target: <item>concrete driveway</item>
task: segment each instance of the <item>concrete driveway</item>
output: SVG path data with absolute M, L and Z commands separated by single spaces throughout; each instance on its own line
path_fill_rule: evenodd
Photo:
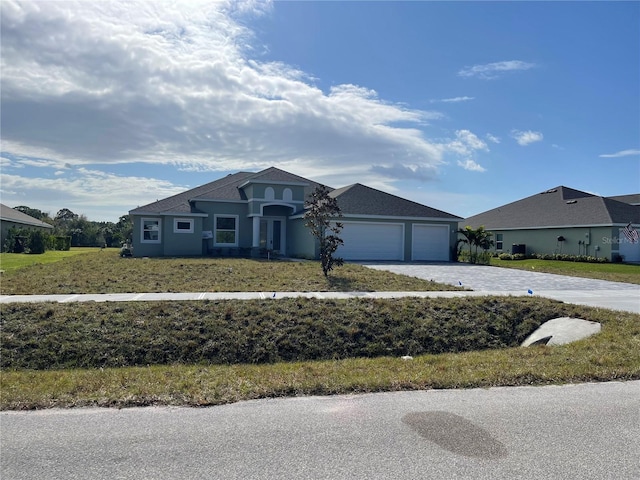
M 446 284 L 457 285 L 488 294 L 501 294 L 526 295 L 530 291 L 535 295 L 571 303 L 640 313 L 640 285 L 566 276 L 523 270 L 457 263 L 427 264 L 399 264 L 370 262 L 361 264 L 367 267 L 420 278 Z

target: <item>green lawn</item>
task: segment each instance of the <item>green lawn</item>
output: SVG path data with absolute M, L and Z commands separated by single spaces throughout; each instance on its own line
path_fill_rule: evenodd
M 640 284 L 640 265 L 625 264 L 619 263 L 593 263 L 547 260 L 532 259 L 518 260 L 501 260 L 497 258 L 491 258 L 491 265 L 506 268 L 512 268 L 539 272 L 605 280 L 617 282 Z
M 4 253 L 0 253 L 0 269 L 7 273 L 30 266 L 37 265 L 55 263 L 67 258 L 86 253 L 99 252 L 100 248 L 82 248 L 74 247 L 67 251 L 48 251 L 43 254 L 26 254 Z

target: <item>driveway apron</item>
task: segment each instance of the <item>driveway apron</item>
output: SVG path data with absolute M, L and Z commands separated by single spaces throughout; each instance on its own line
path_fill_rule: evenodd
M 415 277 L 440 283 L 460 286 L 488 294 L 525 294 L 542 296 L 566 302 L 640 313 L 640 285 L 560 275 L 515 269 L 455 263 L 403 264 L 381 263 L 362 263 L 367 267 Z

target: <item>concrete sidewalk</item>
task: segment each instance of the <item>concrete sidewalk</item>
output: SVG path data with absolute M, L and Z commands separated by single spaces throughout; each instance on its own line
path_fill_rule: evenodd
M 636 291 L 624 290 L 601 290 L 595 291 L 573 290 L 548 290 L 536 291 L 531 294 L 526 290 L 510 291 L 503 290 L 489 291 L 456 291 L 376 292 L 196 292 L 174 293 L 133 293 L 99 294 L 33 295 L 0 295 L 0 304 L 39 302 L 58 302 L 63 303 L 78 302 L 159 301 L 231 300 L 262 300 L 299 297 L 324 299 L 373 298 L 395 298 L 408 297 L 431 298 L 451 298 L 487 296 L 538 296 L 575 304 L 631 312 L 640 314 L 640 285 Z
M 418 297 L 425 298 L 453 298 L 469 296 L 538 296 L 575 304 L 630 312 L 640 314 L 640 285 L 566 276 L 514 269 L 455 263 L 360 263 L 366 267 L 420 278 L 444 284 L 466 287 L 474 291 L 439 291 L 387 292 L 202 292 L 166 293 L 71 294 L 61 295 L 0 295 L 0 303 L 25 302 L 67 302 L 148 301 L 239 300 L 255 300 L 299 297 L 325 299 Z

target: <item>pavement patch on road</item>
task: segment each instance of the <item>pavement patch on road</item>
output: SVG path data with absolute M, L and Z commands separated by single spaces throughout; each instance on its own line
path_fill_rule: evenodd
M 498 459 L 506 457 L 508 453 L 506 447 L 485 430 L 463 417 L 446 411 L 434 411 L 432 412 L 412 412 L 405 415 L 401 420 L 413 429 L 424 439 L 434 443 L 440 447 L 455 454 L 486 459 Z

